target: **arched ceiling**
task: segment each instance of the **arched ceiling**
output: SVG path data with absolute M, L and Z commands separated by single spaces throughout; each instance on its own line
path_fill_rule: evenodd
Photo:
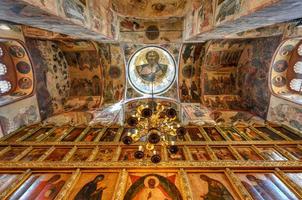
M 187 12 L 191 5 L 191 0 L 135 0 L 112 0 L 112 6 L 113 10 L 117 12 L 118 14 L 129 17 L 143 18 L 147 19 L 177 17 L 183 17 Z

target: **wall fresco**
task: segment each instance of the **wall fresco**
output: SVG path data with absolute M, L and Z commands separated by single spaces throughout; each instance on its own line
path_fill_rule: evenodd
M 242 99 L 242 106 L 246 109 L 255 114 L 263 118 L 265 118 L 268 108 L 269 103 L 270 93 L 268 85 L 268 77 L 271 60 L 276 49 L 279 43 L 281 38 L 278 36 L 274 37 L 268 38 L 261 38 L 252 40 L 245 48 L 242 54 L 238 64 L 238 72 L 239 76 L 238 81 L 239 89 L 240 87 L 239 93 Z
M 146 44 L 151 43 L 151 44 L 160 43 L 160 44 L 173 42 L 174 43 L 183 41 L 182 40 L 183 26 L 183 22 L 182 18 L 176 18 L 174 17 L 169 19 L 161 20 L 145 20 L 133 18 L 129 18 L 125 17 L 125 18 L 120 17 L 119 20 L 120 27 L 119 28 L 120 31 L 119 36 L 119 41 L 124 42 L 130 42 L 142 43 Z
M 166 0 L 165 2 L 161 2 L 157 0 L 149 0 L 151 1 L 143 0 L 127 0 L 123 1 L 113 0 L 112 2 L 112 6 L 113 10 L 122 15 L 127 16 L 132 16 L 142 18 L 150 18 L 154 17 L 159 18 L 177 17 L 182 17 L 186 12 L 188 9 L 190 5 L 190 1 L 186 0 Z
M 125 69 L 124 56 L 123 56 L 121 48 L 119 44 L 103 44 L 99 43 L 97 46 L 99 52 L 101 67 L 102 65 L 102 71 L 104 82 L 103 104 L 111 104 L 116 103 L 122 100 L 124 96 L 125 84 Z
M 203 59 L 205 55 L 205 45 L 203 44 L 186 44 L 182 46 L 181 57 L 179 63 L 179 76 L 178 78 L 180 98 L 181 102 L 186 102 L 197 103 L 201 101 L 201 67 Z
M 270 100 L 270 104 L 269 109 L 267 116 L 267 120 L 268 120 L 275 123 L 280 124 L 280 123 L 285 124 L 299 130 L 302 130 L 302 110 L 301 106 L 279 98 L 272 95 Z
M 74 0 L 70 0 L 66 1 L 62 0 L 51 1 L 36 1 L 28 0 L 20 1 L 17 3 L 6 0 L 1 2 L 1 13 L 0 18 L 6 20 L 28 25 L 64 34 L 71 35 L 75 37 L 96 40 L 113 40 L 116 36 L 116 24 L 117 22 L 115 14 L 110 10 L 106 8 L 102 8 L 101 12 L 96 9 L 100 6 L 99 2 L 94 1 L 90 1 L 88 6 L 84 1 Z
M 237 74 L 239 60 L 246 44 L 247 43 L 243 41 L 227 40 L 222 41 L 221 40 L 217 41 L 209 42 L 204 63 L 203 72 L 203 86 L 202 90 L 203 96 L 203 103 L 211 108 L 232 109 L 241 109 L 240 102 L 240 97 L 238 91 L 238 86 L 237 82 L 238 78 L 238 72 Z
M 44 121 L 42 122 L 45 124 L 51 124 L 59 126 L 66 125 L 76 125 L 74 126 L 81 125 L 88 125 L 91 121 L 93 119 L 93 115 L 91 113 L 87 112 L 65 112 L 67 113 L 62 113 L 48 118 Z
M 40 121 L 40 117 L 37 100 L 36 96 L 35 95 L 33 96 L 28 98 L 6 106 L 0 108 L 0 121 L 3 134 L 7 134 L 23 126 L 32 124 L 36 123 Z
M 42 119 L 46 119 L 46 118 L 64 111 L 64 105 L 69 95 L 70 85 L 68 66 L 64 56 L 62 52 L 56 43 L 50 41 L 40 40 L 33 39 L 27 38 L 26 43 L 31 55 L 33 62 L 34 66 L 37 85 L 37 98 Z

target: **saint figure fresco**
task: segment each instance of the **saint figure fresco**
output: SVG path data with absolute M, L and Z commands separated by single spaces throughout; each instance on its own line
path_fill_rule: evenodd
M 159 63 L 159 55 L 156 51 L 152 50 L 146 53 L 146 56 L 147 64 L 140 65 L 136 66 L 136 68 L 137 72 L 142 79 L 147 82 L 149 82 L 160 81 L 165 75 L 167 71 L 167 65 Z

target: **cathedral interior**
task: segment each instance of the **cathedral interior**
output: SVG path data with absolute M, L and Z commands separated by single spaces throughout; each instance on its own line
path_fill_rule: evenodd
M 302 198 L 302 0 L 296 0 L 0 0 L 0 199 L 21 200 L 191 200 L 298 200 Z

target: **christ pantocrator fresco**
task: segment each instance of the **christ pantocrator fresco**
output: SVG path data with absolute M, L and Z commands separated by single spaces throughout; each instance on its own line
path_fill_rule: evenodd
M 152 94 L 150 93 L 158 94 L 163 92 L 167 90 L 175 80 L 176 72 L 175 63 L 170 53 L 164 49 L 159 47 L 147 47 L 141 49 L 134 54 L 129 62 L 128 71 L 129 80 L 134 89 L 144 94 Z

